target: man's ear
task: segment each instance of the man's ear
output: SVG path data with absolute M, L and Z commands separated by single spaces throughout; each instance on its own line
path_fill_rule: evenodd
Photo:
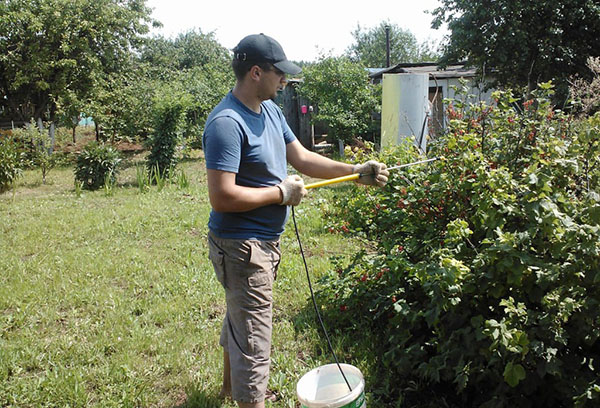
M 253 65 L 255 66 L 252 66 L 249 72 L 251 79 L 255 80 L 259 80 L 262 73 L 262 69 L 257 65 Z

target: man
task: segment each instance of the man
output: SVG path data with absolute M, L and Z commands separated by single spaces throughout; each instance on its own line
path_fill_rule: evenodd
M 331 178 L 356 173 L 365 174 L 357 182 L 383 186 L 387 181 L 388 174 L 384 164 L 373 161 L 357 166 L 331 160 L 304 148 L 289 128 L 281 111 L 272 100 L 286 84 L 286 74 L 298 74 L 302 69 L 287 60 L 280 43 L 263 34 L 246 36 L 234 49 L 232 67 L 237 79 L 235 87 L 214 109 L 207 120 L 203 137 L 203 147 L 206 160 L 209 197 L 212 208 L 209 221 L 209 253 L 217 278 L 225 289 L 227 309 L 219 341 L 224 350 L 223 396 L 231 395 L 240 407 L 263 407 L 269 377 L 272 313 L 272 287 L 280 260 L 279 239 L 287 219 L 289 205 L 298 205 L 307 192 L 301 179 L 298 175 L 287 176 L 287 162 L 299 172 L 312 177 Z

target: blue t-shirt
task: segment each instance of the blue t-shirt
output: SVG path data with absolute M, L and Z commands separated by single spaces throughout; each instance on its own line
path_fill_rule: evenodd
M 207 169 L 236 173 L 236 184 L 249 187 L 264 187 L 277 185 L 287 177 L 286 144 L 297 139 L 286 122 L 282 112 L 276 104 L 269 100 L 262 102 L 260 115 L 251 110 L 229 92 L 208 116 L 202 140 Z M 271 240 L 277 240 L 282 233 L 288 216 L 288 207 L 280 205 L 269 205 L 245 212 L 218 212 L 213 209 L 210 214 L 208 226 L 212 233 L 221 238 Z

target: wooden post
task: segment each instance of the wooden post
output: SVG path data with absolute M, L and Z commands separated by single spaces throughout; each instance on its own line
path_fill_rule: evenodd
M 385 26 L 386 38 L 386 67 L 390 67 L 390 27 L 387 23 Z

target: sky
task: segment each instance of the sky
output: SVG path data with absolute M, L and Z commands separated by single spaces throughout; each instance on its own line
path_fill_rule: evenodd
M 152 17 L 162 23 L 164 27 L 151 31 L 169 38 L 194 29 L 200 29 L 203 33 L 214 32 L 216 40 L 223 46 L 231 50 L 247 34 L 263 33 L 274 38 L 281 44 L 288 59 L 296 61 L 316 61 L 321 54 L 341 55 L 352 43 L 353 38 L 351 34 L 359 24 L 364 28 L 372 28 L 379 25 L 382 21 L 387 21 L 413 33 L 419 42 L 432 40 L 438 43 L 448 32 L 445 28 L 438 30 L 431 29 L 432 15 L 424 12 L 431 11 L 440 6 L 439 0 L 418 0 L 389 2 L 394 5 L 383 5 L 379 2 L 326 0 L 305 0 L 298 2 L 263 0 L 204 0 L 147 0 L 147 5 L 153 9 Z

